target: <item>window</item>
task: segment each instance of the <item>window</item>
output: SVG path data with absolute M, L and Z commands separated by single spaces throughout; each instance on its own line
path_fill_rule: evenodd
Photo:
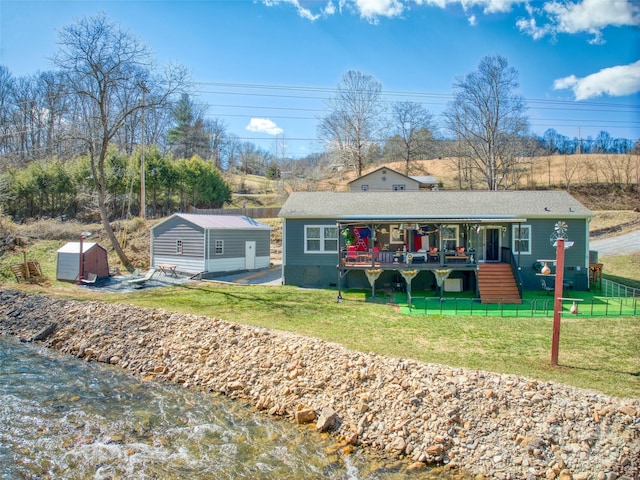
M 531 225 L 512 225 L 512 234 L 513 242 L 512 249 L 514 253 L 527 254 L 531 254 Z
M 403 184 L 396 184 L 398 185 L 393 185 L 393 191 L 404 191 L 405 189 L 405 185 Z
M 223 255 L 224 253 L 224 240 L 217 239 L 214 243 L 214 254 L 217 255 Z
M 363 191 L 367 191 L 369 190 L 369 186 L 364 184 L 362 185 L 361 186 L 361 190 Z
M 338 230 L 337 226 L 305 226 L 305 253 L 336 253 L 338 250 Z
M 176 243 L 176 254 L 182 254 L 183 252 L 183 241 L 181 240 L 177 240 Z
M 456 225 L 454 226 L 445 226 L 441 228 L 440 233 L 441 231 L 442 247 L 445 250 L 455 250 L 458 245 L 458 228 L 460 228 Z

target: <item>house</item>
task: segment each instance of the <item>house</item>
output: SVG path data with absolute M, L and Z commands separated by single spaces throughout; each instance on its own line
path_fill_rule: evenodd
M 415 191 L 423 189 L 431 189 L 437 186 L 437 179 L 432 176 L 407 176 L 390 168 L 383 166 L 359 177 L 347 183 L 351 191 Z
M 90 242 L 69 242 L 57 250 L 57 258 L 56 279 L 62 281 L 78 281 L 80 273 L 84 280 L 91 274 L 95 275 L 95 278 L 109 277 L 108 254 L 106 249 L 96 243 Z M 82 244 L 82 256 L 83 266 L 79 265 L 81 257 L 80 252 Z
M 471 291 L 484 301 L 520 301 L 522 289 L 540 289 L 541 260 L 555 259 L 555 242 L 559 237 L 574 243 L 565 253 L 565 279 L 576 289 L 586 290 L 589 285 L 589 223 L 593 213 L 565 191 L 418 191 L 296 192 L 291 194 L 278 214 L 283 220 L 283 284 L 310 287 L 373 288 L 377 285 L 387 288 L 399 283 L 414 289 L 442 289 L 453 291 Z
M 171 216 L 154 225 L 151 229 L 150 255 L 152 266 L 167 265 L 175 266 L 177 271 L 190 274 L 202 274 L 205 278 L 208 274 L 259 269 L 270 266 L 270 237 L 272 228 L 246 216 L 189 214 L 179 213 Z

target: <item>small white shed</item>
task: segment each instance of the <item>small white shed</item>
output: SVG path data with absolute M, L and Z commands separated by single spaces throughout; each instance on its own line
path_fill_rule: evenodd
M 57 250 L 57 266 L 56 279 L 62 281 L 77 281 L 80 273 L 80 242 L 70 242 Z M 109 276 L 108 256 L 106 249 L 96 243 L 88 242 L 82 242 L 83 278 L 87 278 L 89 273 L 95 274 L 98 278 Z

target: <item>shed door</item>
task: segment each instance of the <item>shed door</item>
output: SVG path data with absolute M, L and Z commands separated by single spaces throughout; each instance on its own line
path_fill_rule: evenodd
M 256 249 L 256 241 L 245 241 L 245 269 L 250 270 L 255 269 Z

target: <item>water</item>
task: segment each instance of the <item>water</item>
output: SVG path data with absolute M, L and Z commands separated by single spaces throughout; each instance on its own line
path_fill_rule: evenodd
M 145 382 L 119 369 L 102 364 L 88 363 L 33 345 L 22 344 L 13 339 L 0 336 L 0 479 L 281 479 L 384 479 L 407 478 L 400 471 L 371 464 L 358 454 L 346 455 L 327 452 L 331 444 L 311 428 L 294 426 L 288 421 L 274 421 L 237 402 L 159 382 Z M 421 473 L 410 478 L 445 478 Z

